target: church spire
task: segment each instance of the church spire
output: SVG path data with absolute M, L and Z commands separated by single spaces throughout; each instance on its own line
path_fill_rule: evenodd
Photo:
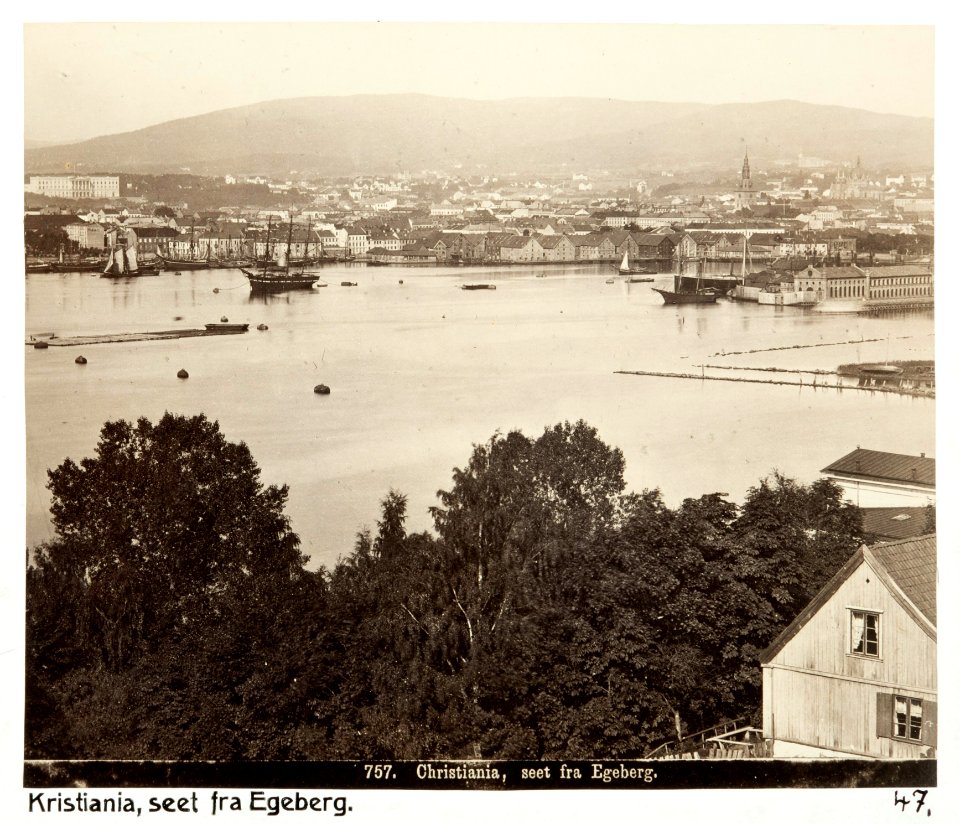
M 745 152 L 743 164 L 742 169 L 741 178 L 742 182 L 750 181 L 750 168 L 749 164 L 748 151 L 747 147 L 745 147 Z

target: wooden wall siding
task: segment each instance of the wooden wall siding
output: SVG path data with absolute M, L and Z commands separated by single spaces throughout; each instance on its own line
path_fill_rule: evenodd
M 764 737 L 785 740 L 847 753 L 879 758 L 907 759 L 920 757 L 926 747 L 919 744 L 876 736 L 877 692 L 886 690 L 876 685 L 836 679 L 813 674 L 768 667 L 764 669 L 763 701 Z M 930 694 L 900 688 L 899 693 L 912 697 L 931 698 Z
M 780 665 L 826 673 L 831 673 L 929 691 L 936 691 L 936 644 L 897 601 L 869 564 L 863 563 L 854 571 L 833 596 L 785 646 L 769 664 L 774 667 Z M 849 654 L 850 614 L 848 607 L 861 607 L 867 610 L 881 611 L 880 628 L 881 655 L 879 659 L 866 658 Z

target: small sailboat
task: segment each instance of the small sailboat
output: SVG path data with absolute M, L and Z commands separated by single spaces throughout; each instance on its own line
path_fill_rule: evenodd
M 626 276 L 656 274 L 656 270 L 652 268 L 640 266 L 639 264 L 635 263 L 631 265 L 629 258 L 629 251 L 625 252 L 622 260 L 617 270 L 620 274 Z M 631 277 L 629 282 L 652 282 L 654 277 Z

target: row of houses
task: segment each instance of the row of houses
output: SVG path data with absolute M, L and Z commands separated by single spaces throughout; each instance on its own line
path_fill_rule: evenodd
M 673 235 L 619 231 L 591 233 L 587 235 L 566 235 L 520 234 L 508 232 L 489 232 L 485 234 L 473 234 L 431 233 L 398 249 L 373 247 L 368 250 L 368 256 L 375 260 L 389 261 L 414 252 L 419 260 L 426 251 L 437 263 L 458 262 L 547 263 L 552 262 L 610 262 L 622 259 L 626 253 L 631 259 L 670 264 L 680 237 Z
M 684 230 L 672 224 L 644 230 L 597 227 L 596 219 L 610 220 L 609 214 L 599 212 L 589 224 L 541 218 L 501 223 L 492 215 L 441 230 L 415 216 L 381 218 L 348 224 L 310 217 L 311 239 L 298 239 L 306 229 L 303 223 L 293 223 L 294 245 L 320 249 L 329 256 L 363 258 L 369 254 L 434 249 L 438 263 L 452 259 L 521 262 L 613 261 L 626 254 L 644 260 L 699 259 L 707 261 L 739 261 L 745 254 L 755 261 L 782 259 L 828 259 L 836 263 L 848 263 L 856 258 L 856 239 L 807 235 L 788 236 L 774 225 L 726 226 Z M 56 216 L 70 239 L 84 249 L 102 249 L 114 244 L 118 227 L 133 231 L 139 244 L 175 257 L 245 257 L 264 254 L 266 226 L 229 220 L 210 221 L 201 228 L 177 228 L 175 219 L 140 219 L 134 216 L 118 224 L 91 214 L 83 216 Z M 275 219 L 270 248 L 278 254 L 285 246 L 291 223 L 271 214 L 266 220 Z

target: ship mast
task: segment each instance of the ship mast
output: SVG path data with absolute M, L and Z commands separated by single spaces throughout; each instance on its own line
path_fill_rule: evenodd
M 268 216 L 268 222 L 265 252 L 263 258 L 263 270 L 266 272 L 270 255 L 270 238 L 272 222 L 272 216 Z
M 750 266 L 748 267 L 748 258 L 749 254 L 748 239 L 748 234 L 746 230 L 744 231 L 742 260 L 741 273 L 741 285 L 745 285 L 745 279 L 748 273 L 748 268 L 753 268 L 752 267 L 752 259 L 750 259 Z
M 292 237 L 292 227 L 293 223 L 292 214 L 291 215 L 289 223 L 287 247 L 286 256 L 286 264 L 285 271 L 289 272 L 290 264 L 291 251 Z
M 307 230 L 306 237 L 305 235 L 304 252 L 301 264 L 301 274 L 304 270 L 309 253 L 309 247 L 311 223 L 311 220 L 308 216 Z

